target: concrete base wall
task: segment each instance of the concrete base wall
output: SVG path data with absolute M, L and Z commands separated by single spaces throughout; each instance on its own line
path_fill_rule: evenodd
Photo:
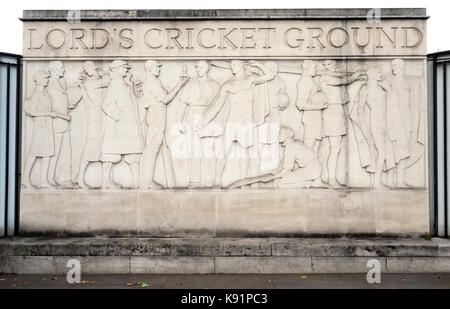
M 450 272 L 450 239 L 435 239 L 431 241 L 407 238 L 387 239 L 375 238 L 371 239 L 327 238 L 238 238 L 201 238 L 197 239 L 187 238 L 183 239 L 159 238 L 97 238 L 24 238 L 0 239 L 0 273 L 35 274 L 65 274 L 68 269 L 66 265 L 69 260 L 74 258 L 80 261 L 83 274 L 197 274 L 224 273 L 228 274 L 251 273 L 259 274 L 270 273 L 365 273 L 369 270 L 367 266 L 368 261 L 374 259 L 379 260 L 381 273 L 419 273 Z
M 136 190 L 119 191 L 47 190 L 21 193 L 20 220 L 20 232 L 24 235 L 53 235 L 175 237 L 238 237 L 273 236 L 326 235 L 416 235 L 429 232 L 429 213 L 428 190 L 373 190 L 369 191 L 347 190 L 309 189 L 311 190 L 273 190 L 187 191 L 165 190 L 147 192 Z

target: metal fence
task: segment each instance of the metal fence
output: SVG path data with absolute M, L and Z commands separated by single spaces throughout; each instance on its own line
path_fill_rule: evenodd
M 20 158 L 20 151 L 21 139 L 20 134 L 21 112 L 21 82 L 22 58 L 20 55 L 0 53 L 0 236 L 10 236 L 18 233 L 19 221 Z
M 450 57 L 450 51 L 428 54 L 428 96 L 429 118 L 429 146 L 430 193 L 430 213 L 431 233 L 436 236 L 449 236 L 450 214 L 449 198 L 450 180 L 450 165 L 448 153 L 450 149 L 450 110 L 448 98 L 450 91 Z

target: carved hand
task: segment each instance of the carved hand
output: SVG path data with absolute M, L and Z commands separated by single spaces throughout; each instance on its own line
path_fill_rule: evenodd
M 181 86 L 183 86 L 187 83 L 190 78 L 188 74 L 184 73 L 180 75 L 180 79 L 179 82 Z
M 260 63 L 254 60 L 250 60 L 248 63 L 250 66 L 255 67 L 260 67 L 261 65 Z
M 187 130 L 186 125 L 183 123 L 179 122 L 178 125 L 178 129 L 180 133 L 185 134 Z

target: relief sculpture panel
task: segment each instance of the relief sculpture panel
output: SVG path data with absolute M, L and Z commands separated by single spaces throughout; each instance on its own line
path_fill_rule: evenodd
M 169 188 L 202 189 L 227 189 L 386 188 L 423 188 L 427 186 L 426 116 L 425 69 L 424 60 L 397 57 L 388 59 L 231 59 L 159 60 L 155 59 L 69 60 L 29 61 L 25 63 L 23 160 L 22 190 L 50 189 L 97 190 L 118 189 L 161 190 Z

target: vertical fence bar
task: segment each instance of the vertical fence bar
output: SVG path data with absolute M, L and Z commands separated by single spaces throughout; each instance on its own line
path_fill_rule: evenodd
M 16 142 L 15 147 L 16 145 L 15 157 L 16 155 L 15 164 L 15 194 L 14 203 L 15 207 L 14 224 L 14 235 L 19 235 L 20 217 L 20 195 L 21 179 L 22 145 L 22 83 L 22 58 L 20 55 L 17 59 L 16 82 L 16 97 L 17 101 L 16 108 Z
M 427 86 L 428 90 L 427 97 L 428 102 L 427 106 L 428 114 L 428 131 L 429 151 L 428 160 L 429 166 L 428 170 L 429 174 L 429 181 L 428 179 L 429 187 L 429 218 L 430 234 L 434 235 L 436 231 L 435 224 L 435 214 L 436 192 L 436 175 L 435 173 L 437 161 L 435 160 L 436 130 L 436 122 L 435 95 L 434 91 L 435 69 L 435 55 L 429 55 L 427 61 Z
M 7 149 L 6 136 L 8 116 L 7 113 L 7 63 L 0 62 L 0 67 L 0 236 L 6 235 L 6 207 L 7 203 L 6 192 L 6 163 Z
M 430 202 L 433 207 L 434 213 L 430 212 L 433 216 L 432 220 L 433 224 L 432 234 L 436 236 L 443 237 L 450 235 L 450 160 L 448 153 L 450 150 L 450 108 L 449 104 L 450 84 L 450 51 L 431 54 L 428 56 L 428 60 L 432 62 L 432 70 L 429 68 L 432 72 L 432 77 L 429 81 L 429 106 L 431 105 L 434 110 L 432 119 L 433 123 L 432 128 L 433 139 L 430 139 L 430 153 L 434 157 L 430 162 L 430 169 L 435 170 L 430 172 L 430 180 L 435 182 L 430 184 Z M 431 176 L 434 172 L 434 177 Z
M 449 102 L 450 80 L 448 74 L 450 71 L 450 59 L 443 63 L 445 75 L 443 89 L 444 87 L 444 103 L 446 107 L 448 107 Z M 450 236 L 449 226 L 450 224 L 450 204 L 448 200 L 445 206 L 444 216 L 445 218 L 445 235 Z M 448 178 L 450 174 L 450 164 L 448 154 L 448 152 L 446 152 L 447 157 L 446 158 L 448 168 L 447 171 L 447 194 L 449 194 L 450 186 L 450 182 Z M 446 115 L 447 119 L 447 131 L 450 127 L 450 113 L 449 111 Z M 450 143 L 450 134 L 447 134 L 447 146 L 449 149 Z M 446 109 L 450 111 L 450 108 Z
M 436 183 L 437 190 L 436 211 L 435 215 L 436 221 L 436 234 L 439 236 L 444 236 L 445 223 L 443 215 L 446 202 L 445 199 L 446 180 L 445 175 L 446 174 L 445 167 L 445 114 L 443 92 L 443 67 L 441 64 L 437 64 L 436 69 L 436 78 L 435 82 L 437 87 L 436 92 L 436 126 L 437 124 L 436 133 L 437 136 L 436 141 L 436 154 L 437 166 L 436 170 L 437 178 L 437 185 Z
M 17 179 L 17 168 L 21 162 L 18 160 L 20 156 L 20 147 L 18 143 L 18 137 L 20 137 L 20 123 L 17 123 L 21 110 L 20 95 L 21 81 L 20 77 L 21 63 L 21 56 L 19 55 L 0 53 L 0 236 L 10 236 L 15 235 L 18 231 L 18 218 L 19 194 L 20 184 Z
M 17 65 L 11 65 L 9 73 L 10 82 L 9 83 L 9 99 L 8 103 L 9 107 L 9 112 L 8 116 L 9 120 L 8 127 L 8 164 L 7 185 L 8 183 L 7 192 L 8 197 L 7 206 L 7 235 L 11 236 L 15 234 L 16 226 L 15 228 L 16 202 L 16 176 L 17 142 L 16 138 L 17 134 L 16 129 L 16 117 L 18 105 L 17 89 L 18 85 L 17 75 L 18 67 Z

